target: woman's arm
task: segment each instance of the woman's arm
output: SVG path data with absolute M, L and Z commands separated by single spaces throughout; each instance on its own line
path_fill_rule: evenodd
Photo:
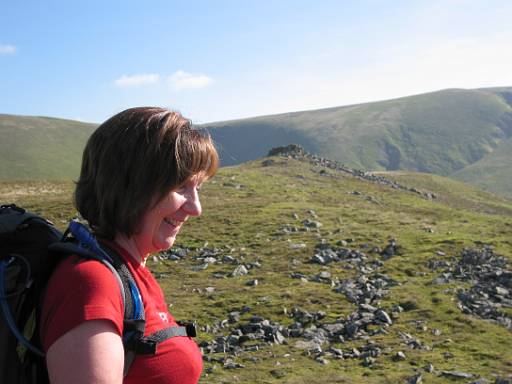
M 112 322 L 105 320 L 86 321 L 65 334 L 55 341 L 49 349 L 46 357 L 49 376 L 51 384 L 121 384 L 123 380 L 124 350 L 121 338 Z

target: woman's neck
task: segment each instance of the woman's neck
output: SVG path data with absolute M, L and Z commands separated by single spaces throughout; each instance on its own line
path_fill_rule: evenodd
M 128 252 L 129 254 L 136 262 L 145 267 L 146 262 L 148 255 L 142 256 L 140 251 L 134 238 L 129 238 L 123 235 L 116 235 L 114 241 Z

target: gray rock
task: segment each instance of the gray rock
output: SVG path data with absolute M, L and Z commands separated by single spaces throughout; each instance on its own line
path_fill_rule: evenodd
M 226 256 L 223 256 L 222 261 L 223 263 L 236 264 L 237 264 L 237 260 L 232 256 L 228 255 L 224 255 Z
M 375 317 L 381 321 L 387 324 L 392 325 L 393 323 L 389 315 L 384 310 L 380 309 L 378 309 L 375 313 Z
M 407 380 L 407 384 L 421 384 L 423 382 L 422 379 L 422 375 L 419 373 L 413 376 L 408 379 Z
M 376 359 L 370 356 L 365 356 L 367 357 L 364 357 L 362 364 L 365 367 L 369 367 L 373 365 L 375 363 Z
M 311 341 L 298 340 L 294 345 L 295 348 L 308 351 L 309 352 L 315 352 L 317 353 L 322 352 L 321 344 L 316 341 L 310 340 Z
M 469 373 L 457 371 L 440 371 L 441 375 L 443 376 L 455 378 L 466 378 L 464 379 L 473 378 L 474 376 L 474 375 Z
M 308 219 L 307 219 L 302 222 L 302 224 L 307 228 L 314 228 L 318 229 L 318 228 L 322 227 L 322 223 L 318 222 L 320 221 L 315 221 Z
M 226 360 L 223 367 L 225 368 L 223 369 L 233 369 L 244 368 L 246 367 L 242 364 L 234 362 L 232 359 L 226 359 Z
M 248 274 L 248 272 L 247 268 L 243 265 L 238 265 L 232 273 L 233 278 L 234 277 L 238 277 L 243 276 Z
M 209 265 L 208 263 L 205 263 L 192 267 L 193 272 L 194 271 L 201 271 L 207 269 Z
M 228 316 L 228 321 L 231 323 L 235 323 L 240 321 L 240 312 L 236 311 L 232 311 L 234 312 L 230 312 Z

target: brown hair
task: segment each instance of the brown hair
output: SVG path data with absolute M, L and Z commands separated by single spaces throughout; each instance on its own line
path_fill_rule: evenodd
M 103 237 L 112 239 L 118 233 L 130 236 L 136 233 L 138 225 L 144 213 L 171 190 L 181 185 L 191 177 L 199 173 L 207 179 L 215 174 L 219 163 L 218 155 L 209 134 L 192 126 L 191 122 L 180 114 L 163 108 L 153 107 L 139 107 L 125 110 L 112 117 L 98 127 L 89 139 L 83 153 L 81 172 L 74 195 L 76 208 L 89 223 L 94 232 Z

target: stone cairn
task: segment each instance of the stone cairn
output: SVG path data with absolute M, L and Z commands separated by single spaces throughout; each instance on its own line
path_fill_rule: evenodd
M 424 198 L 431 200 L 436 198 L 435 194 L 428 192 L 424 192 L 412 187 L 408 187 L 387 178 L 367 172 L 350 168 L 336 161 L 327 159 L 311 154 L 304 150 L 300 145 L 295 144 L 291 144 L 286 146 L 281 146 L 273 148 L 269 151 L 268 156 L 279 156 L 303 161 L 307 161 L 316 166 L 322 166 L 330 169 L 347 173 L 355 177 L 366 180 L 371 182 L 389 186 L 389 187 L 414 193 L 419 195 Z M 273 159 L 268 159 L 262 162 L 264 166 L 269 166 L 273 164 Z M 321 174 L 326 172 L 319 171 Z

